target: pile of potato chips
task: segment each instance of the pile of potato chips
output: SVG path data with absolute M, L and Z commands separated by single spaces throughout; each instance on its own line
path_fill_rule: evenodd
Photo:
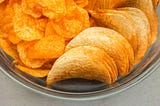
M 88 4 L 88 0 L 32 0 L 1 0 L 0 3 L 0 47 L 9 55 L 13 58 L 17 65 L 16 67 L 23 71 L 24 71 L 30 74 L 38 77 L 42 77 L 46 76 L 52 65 L 56 59 L 64 53 L 64 50 L 67 43 L 80 32 L 86 28 L 90 27 L 89 16 L 87 11 L 83 8 Z M 42 71 L 36 71 L 40 69 Z
M 158 18 L 155 10 L 158 4 L 159 0 L 0 0 L 0 46 L 7 54 L 13 58 L 17 68 L 36 77 L 47 77 L 46 83 L 49 85 L 58 81 L 71 78 L 82 78 L 92 80 L 96 80 L 110 84 L 114 83 L 117 80 L 118 76 L 123 77 L 130 73 L 135 64 L 139 63 L 144 57 L 148 49 L 156 40 L 158 31 Z

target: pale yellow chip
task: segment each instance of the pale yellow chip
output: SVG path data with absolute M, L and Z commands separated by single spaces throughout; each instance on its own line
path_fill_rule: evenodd
M 104 50 L 110 57 L 112 57 L 116 64 L 118 69 L 119 76 L 123 76 L 127 75 L 130 71 L 131 69 L 129 68 L 133 68 L 134 61 L 134 57 L 132 48 L 125 38 L 121 35 L 115 31 L 107 28 L 99 27 L 91 27 L 93 28 L 89 28 L 83 31 L 79 34 L 73 39 L 70 42 L 66 47 L 66 51 L 67 51 L 73 48 L 80 46 L 90 46 L 97 47 Z M 129 50 L 131 53 L 130 55 L 127 51 Z M 115 74 L 110 74 L 116 76 L 116 72 Z M 125 41 L 125 46 L 123 44 Z M 128 45 L 128 48 L 125 47 L 127 47 Z
M 30 58 L 35 59 L 42 59 L 57 58 L 63 54 L 65 46 L 65 42 L 63 38 L 58 36 L 54 36 L 54 35 L 52 36 L 47 36 L 36 42 L 35 44 L 28 48 L 27 52 L 27 56 Z
M 47 76 L 50 70 L 42 69 L 34 69 L 26 67 L 20 65 L 16 65 L 16 69 L 17 68 L 22 71 L 35 77 L 43 77 Z
M 151 40 L 151 34 L 150 25 L 148 19 L 144 13 L 144 12 L 139 9 L 131 7 L 128 7 L 124 8 L 118 9 L 124 11 L 127 13 L 129 14 L 127 15 L 131 15 L 131 16 L 134 21 L 137 34 L 138 37 L 137 38 L 138 42 L 137 53 L 135 53 L 135 64 L 139 63 L 145 55 L 145 54 L 150 46 Z
M 96 48 L 98 47 L 86 46 L 80 46 L 71 49 L 65 53 L 59 58 L 56 60 L 52 68 L 47 77 L 47 85 L 51 85 L 53 83 L 63 80 L 73 78 L 82 78 L 90 80 L 96 80 L 107 83 L 107 84 L 111 84 L 116 81 L 117 77 L 114 73 L 113 71 L 117 72 L 117 68 L 115 63 L 113 59 L 102 49 Z
M 129 15 L 125 12 L 112 9 L 102 9 L 104 10 L 94 11 L 90 11 L 91 14 L 94 19 L 95 19 L 99 26 L 110 28 L 118 32 L 126 38 L 131 45 L 134 51 L 135 54 L 137 51 L 138 42 L 137 37 L 138 37 L 136 33 L 136 30 L 134 21 L 130 15 Z
M 7 38 L 8 36 L 9 35 L 0 31 L 0 38 Z
M 120 6 L 127 7 L 134 7 L 142 10 L 146 15 L 149 21 L 151 30 L 151 36 L 152 34 L 151 38 L 151 42 L 149 43 L 153 44 L 155 41 L 157 37 L 158 33 L 158 17 L 155 11 L 154 7 L 153 0 L 126 0 L 129 2 L 126 2 L 122 5 Z M 159 1 L 155 0 L 156 3 L 159 3 L 157 2 Z

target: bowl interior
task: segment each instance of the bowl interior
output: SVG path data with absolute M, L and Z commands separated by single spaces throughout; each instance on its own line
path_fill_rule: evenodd
M 60 97 L 69 98 L 73 97 L 76 95 L 81 95 L 81 97 L 88 97 L 88 94 L 93 97 L 97 95 L 102 95 L 104 94 L 109 95 L 118 92 L 123 89 L 128 87 L 143 79 L 152 72 L 158 67 L 160 66 L 160 46 L 159 48 L 160 42 L 160 32 L 156 41 L 151 47 L 146 54 L 146 55 L 140 63 L 135 66 L 130 74 L 123 78 L 118 78 L 118 79 L 114 84 L 110 85 L 96 81 L 92 81 L 81 79 L 70 79 L 58 82 L 59 83 L 53 84 L 51 88 L 47 88 L 46 86 L 45 79 L 47 78 L 36 78 L 32 76 L 20 71 L 20 70 L 15 69 L 14 65 L 12 62 L 12 58 L 5 54 L 1 48 L 0 51 L 0 69 L 7 75 L 11 78 L 15 80 L 25 86 L 35 91 L 37 91 L 47 95 Z M 160 26 L 159 28 L 159 33 L 160 31 Z

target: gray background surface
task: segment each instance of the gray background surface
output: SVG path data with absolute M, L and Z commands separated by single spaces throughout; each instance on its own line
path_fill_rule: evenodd
M 0 106 L 160 106 L 160 67 L 159 69 L 142 82 L 139 84 L 133 87 L 128 90 L 108 98 L 100 99 L 102 100 L 88 101 L 83 101 L 79 102 L 75 101 L 67 101 L 54 99 L 49 97 L 38 94 L 30 90 L 25 88 L 13 81 L 7 77 L 0 71 Z M 160 7 L 159 9 L 159 15 L 160 13 Z

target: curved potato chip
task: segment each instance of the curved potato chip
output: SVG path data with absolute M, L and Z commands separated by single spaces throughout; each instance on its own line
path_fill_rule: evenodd
M 43 77 L 47 76 L 50 70 L 42 69 L 34 69 L 26 67 L 20 65 L 16 65 L 15 67 L 22 71 L 35 77 Z
M 73 3 L 71 2 L 66 2 L 68 3 L 67 6 L 67 13 L 65 17 L 63 18 L 64 19 L 58 22 L 53 22 L 53 27 L 57 34 L 58 34 L 68 40 L 76 36 L 78 33 L 87 28 L 90 26 L 89 17 L 89 16 L 86 10 L 83 9 L 77 6 L 76 5 L 73 1 Z
M 84 7 L 88 5 L 88 0 L 74 0 L 77 5 L 83 8 Z
M 123 8 L 119 9 L 122 10 L 128 13 L 133 19 L 135 23 L 135 26 L 138 37 L 138 44 L 137 53 L 135 55 L 135 63 L 138 63 L 144 56 L 147 50 L 150 45 L 151 36 L 150 25 L 148 19 L 144 13 L 144 12 L 136 8 L 133 8 L 129 7 L 127 8 Z
M 52 36 L 47 36 L 38 41 L 31 46 L 33 47 L 29 47 L 27 50 L 27 55 L 29 58 L 36 59 L 40 59 L 53 58 L 57 58 L 63 54 L 65 46 L 65 42 L 63 38 L 58 36 L 54 36 L 54 35 Z
M 15 12 L 15 15 L 13 19 L 14 29 L 15 32 L 18 37 L 23 40 L 28 41 L 36 40 L 40 39 L 44 36 L 45 32 L 45 28 L 47 21 L 47 19 L 43 18 L 36 19 L 30 16 L 23 13 L 21 7 L 19 6 L 15 6 L 14 8 Z
M 140 9 L 145 13 L 148 18 L 150 25 L 152 38 L 151 36 L 151 44 L 153 44 L 157 37 L 158 33 L 158 16 L 156 15 L 152 1 L 153 0 L 126 0 L 128 1 L 118 7 L 129 7 L 127 6 L 131 7 L 135 7 Z
M 1 32 L 6 34 L 8 38 L 8 40 L 14 44 L 16 44 L 21 41 L 21 39 L 17 37 L 15 31 L 14 33 L 13 24 L 14 10 L 13 12 L 14 8 L 13 10 L 13 5 L 9 5 L 9 3 L 6 7 L 6 8 L 3 9 L 2 18 L 0 15 L 1 19 L 0 22 L 0 26 Z M 11 14 L 8 14 L 9 13 Z
M 96 80 L 104 82 L 110 84 L 116 81 L 117 78 L 115 79 L 114 80 L 110 72 L 117 71 L 117 69 L 115 63 L 112 58 L 108 55 L 103 50 L 96 47 L 86 46 L 81 46 L 72 49 L 63 54 L 61 57 L 57 59 L 47 77 L 47 81 L 46 79 L 47 85 L 51 85 L 51 84 L 59 81 L 62 80 L 73 78 L 82 78 L 92 80 Z M 107 60 L 109 61 L 106 61 Z
M 131 69 L 129 68 L 133 67 L 134 60 L 133 58 L 129 59 L 129 55 L 133 55 L 131 56 L 134 57 L 133 53 L 132 54 L 128 54 L 127 50 L 124 47 L 121 42 L 122 42 L 126 39 L 124 37 L 122 40 L 121 36 L 123 36 L 110 29 L 99 27 L 93 27 L 85 30 L 79 34 L 72 40 L 70 42 L 66 47 L 66 51 L 67 51 L 73 48 L 80 46 L 92 46 L 97 47 L 104 50 L 110 57 L 112 57 L 115 62 L 117 66 L 118 70 L 120 76 L 124 76 L 128 74 L 129 73 Z M 111 36 L 116 36 L 117 39 L 112 38 Z M 129 50 L 131 50 L 133 52 L 132 47 L 130 47 Z M 131 45 L 128 43 L 126 43 L 126 45 Z M 119 36 L 119 40 L 118 38 Z
M 111 10 L 104 9 L 106 10 L 96 11 L 98 12 L 90 11 L 90 12 L 92 16 L 97 22 L 100 26 L 104 26 L 115 30 L 122 34 L 124 38 L 125 37 L 128 40 L 132 47 L 134 51 L 134 53 L 137 53 L 137 45 L 138 47 L 137 41 L 138 43 L 137 38 L 135 26 L 134 19 L 133 21 L 132 17 L 125 12 L 116 10 L 113 10 L 109 9 Z
M 19 56 L 21 60 L 23 63 L 24 64 L 28 67 L 31 68 L 38 68 L 42 66 L 46 61 L 47 60 L 41 59 L 31 59 L 27 57 L 27 50 L 29 47 L 33 47 L 31 46 L 36 42 L 21 42 L 17 44 L 17 50 L 19 54 Z

